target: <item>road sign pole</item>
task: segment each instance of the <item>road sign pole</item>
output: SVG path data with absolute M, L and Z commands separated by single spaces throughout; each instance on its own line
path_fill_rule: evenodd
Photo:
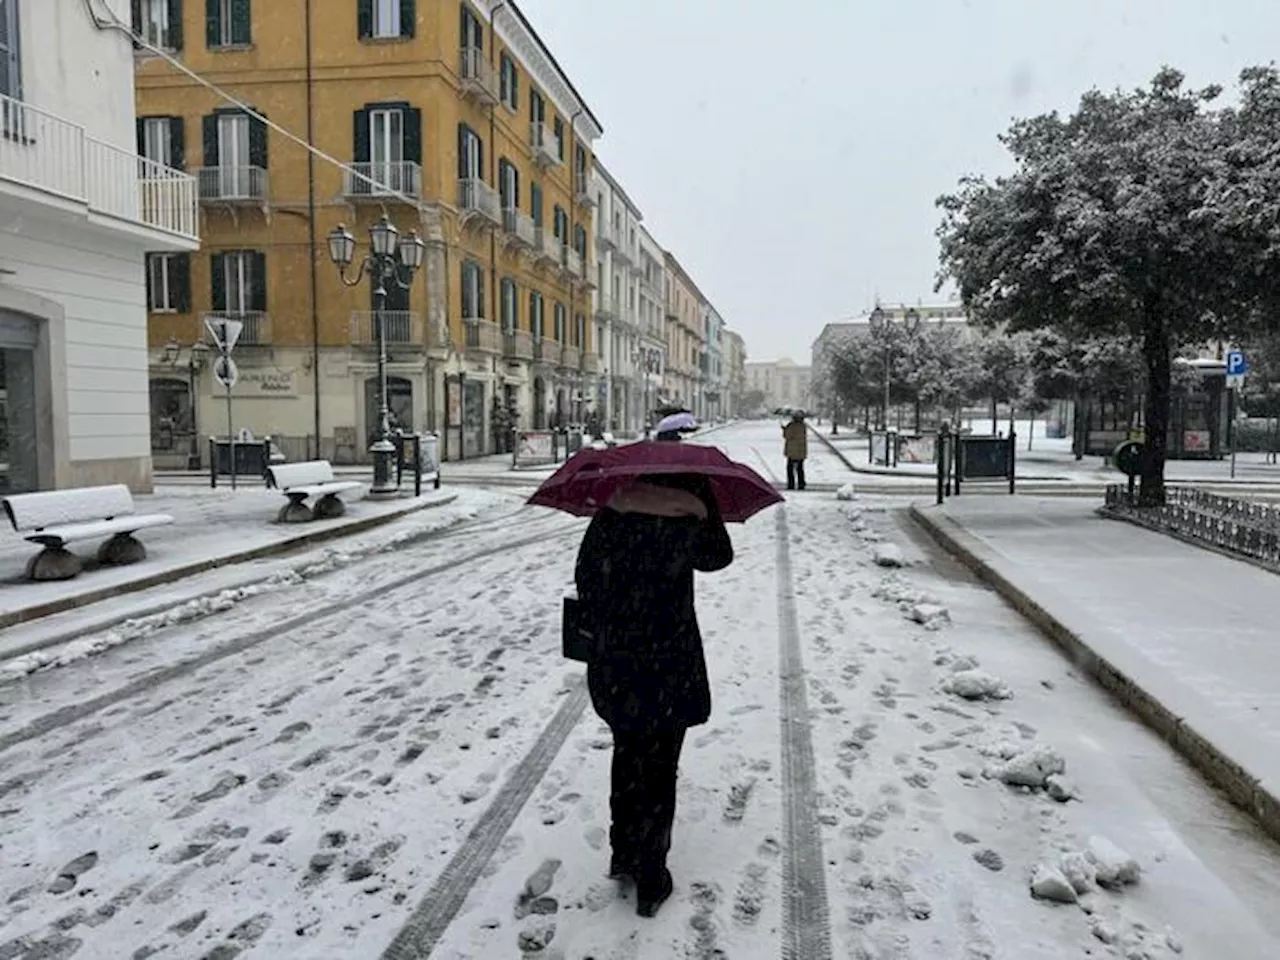
M 1236 458 L 1237 450 L 1236 427 L 1236 404 L 1237 390 L 1233 385 L 1229 390 L 1228 409 L 1228 423 L 1231 461 L 1230 462 L 1230 479 L 1236 479 Z
M 234 491 L 237 487 L 237 482 L 235 434 L 233 428 L 232 382 L 229 376 L 226 381 L 226 399 L 229 445 L 229 465 L 231 476 L 231 486 Z M 228 354 L 225 350 L 223 354 L 224 360 L 228 358 Z

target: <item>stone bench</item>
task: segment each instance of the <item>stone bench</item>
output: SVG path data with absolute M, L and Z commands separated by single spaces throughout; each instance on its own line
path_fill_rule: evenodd
M 340 481 L 335 478 L 331 464 L 327 459 L 271 466 L 267 471 L 268 487 L 279 489 L 289 501 L 281 508 L 277 518 L 280 523 L 299 523 L 318 518 L 335 518 L 345 514 L 345 507 L 338 494 L 363 487 L 359 481 Z M 315 498 L 314 508 L 308 506 L 306 501 Z
M 97 552 L 98 563 L 113 565 L 134 563 L 146 558 L 146 548 L 132 535 L 140 530 L 171 524 L 175 518 L 164 514 L 141 515 L 136 513 L 132 495 L 125 484 L 98 487 L 48 491 L 4 497 L 3 508 L 14 529 L 28 541 L 43 546 L 45 550 L 28 560 L 26 573 L 29 579 L 41 581 L 72 579 L 82 571 L 82 560 L 66 548 L 69 543 L 106 538 Z

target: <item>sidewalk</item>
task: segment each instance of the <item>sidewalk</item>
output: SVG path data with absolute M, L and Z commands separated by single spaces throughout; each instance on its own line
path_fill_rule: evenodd
M 458 493 L 425 489 L 422 497 L 377 502 L 360 499 L 356 491 L 345 499 L 347 514 L 341 518 L 287 526 L 273 522 L 285 498 L 277 491 L 260 487 L 236 490 L 175 486 L 158 488 L 154 494 L 134 498 L 139 513 L 164 513 L 175 517 L 175 523 L 139 534 L 148 554 L 142 562 L 126 566 L 97 568 L 87 561 L 85 571 L 70 581 L 33 583 L 25 580 L 25 563 L 41 549 L 9 529 L 0 541 L 0 630 L 80 606 L 165 583 L 228 564 L 252 560 L 367 530 L 418 510 L 450 503 Z M 90 560 L 97 547 L 96 543 L 73 544 L 71 550 Z
M 1267 571 L 1129 524 L 1098 518 L 1093 503 L 1023 497 L 1000 498 L 955 499 L 942 508 L 912 508 L 912 515 L 934 537 L 1064 647 L 1077 663 L 1180 751 L 1197 768 L 1280 840 L 1280 687 L 1280 648 L 1275 641 L 1280 615 L 1280 579 Z

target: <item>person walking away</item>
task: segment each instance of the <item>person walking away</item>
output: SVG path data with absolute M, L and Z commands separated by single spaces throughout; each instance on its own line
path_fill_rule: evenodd
M 792 414 L 791 420 L 783 426 L 784 452 L 787 463 L 787 490 L 805 490 L 806 484 L 804 462 L 807 458 L 808 443 L 806 426 L 801 412 L 797 411 Z
M 620 490 L 593 519 L 583 538 L 574 572 L 579 601 L 593 626 L 597 644 L 588 659 L 588 682 L 593 708 L 613 733 L 611 784 L 611 878 L 635 881 L 638 915 L 651 918 L 674 890 L 667 864 L 676 802 L 677 769 L 686 729 L 707 722 L 711 709 L 710 687 L 694 602 L 694 571 L 712 572 L 726 568 L 734 559 L 733 547 L 707 479 L 692 475 L 650 475 Z

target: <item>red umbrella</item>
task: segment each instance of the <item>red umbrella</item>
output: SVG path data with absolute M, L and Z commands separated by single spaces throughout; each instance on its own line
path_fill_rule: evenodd
M 717 448 L 700 444 L 644 441 L 603 450 L 585 449 L 575 455 L 540 486 L 527 503 L 565 511 L 576 516 L 592 516 L 601 509 L 618 490 L 647 475 L 693 474 L 706 478 L 723 519 L 727 522 L 744 522 L 753 515 L 783 499 L 768 482 L 748 466 L 731 460 Z

